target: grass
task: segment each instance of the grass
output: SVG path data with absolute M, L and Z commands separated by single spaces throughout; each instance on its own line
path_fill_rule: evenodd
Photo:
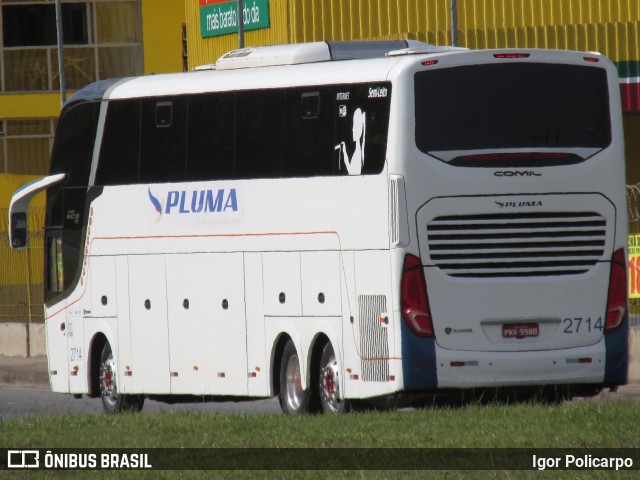
M 63 415 L 22 417 L 0 422 L 0 448 L 7 448 L 247 448 L 430 448 L 640 448 L 640 436 L 637 431 L 640 403 L 622 400 L 569 402 L 558 405 L 528 404 L 500 405 L 470 405 L 460 408 L 428 408 L 410 411 L 368 412 L 340 416 L 328 415 L 297 417 L 257 415 L 222 415 L 182 412 L 178 413 L 107 415 Z M 583 478 L 586 472 L 590 478 L 632 478 L 631 472 L 602 472 L 566 471 L 560 472 L 510 471 L 437 471 L 426 477 L 425 472 L 359 471 L 278 471 L 269 473 L 274 478 L 353 478 L 517 478 L 534 475 L 538 478 Z M 155 472 L 147 477 L 144 472 L 128 472 L 133 475 L 147 478 L 182 476 L 193 477 L 205 476 L 203 471 Z M 261 478 L 265 472 L 252 471 L 216 472 L 216 477 Z M 118 472 L 92 472 L 101 475 Z M 64 472 L 72 477 L 78 472 Z M 46 476 L 55 472 L 38 472 Z

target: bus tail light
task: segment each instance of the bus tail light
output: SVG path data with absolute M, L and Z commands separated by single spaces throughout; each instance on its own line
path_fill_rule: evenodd
M 608 292 L 606 317 L 604 329 L 605 334 L 614 331 L 620 327 L 627 308 L 627 267 L 625 259 L 625 254 L 623 249 L 619 249 L 612 255 L 609 287 Z
M 421 260 L 417 257 L 410 254 L 406 254 L 404 261 L 401 284 L 401 308 L 402 314 L 407 325 L 414 334 L 423 337 L 434 337 L 433 324 L 428 299 L 422 264 Z
M 464 155 L 455 158 L 448 163 L 457 166 L 462 166 L 503 167 L 516 166 L 520 167 L 529 166 L 545 166 L 568 165 L 582 162 L 584 159 L 577 155 L 569 153 L 559 152 L 507 152 L 505 153 L 498 152 L 494 153 L 488 153 Z
M 508 53 L 504 53 L 494 54 L 494 58 L 499 59 L 516 59 L 529 58 L 531 54 L 527 53 L 509 52 Z

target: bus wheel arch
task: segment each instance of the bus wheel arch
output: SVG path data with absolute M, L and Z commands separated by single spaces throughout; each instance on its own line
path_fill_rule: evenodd
M 270 365 L 271 378 L 270 379 L 271 396 L 279 396 L 280 392 L 280 373 L 282 357 L 286 343 L 291 340 L 290 336 L 285 333 L 281 333 L 275 342 L 271 352 Z
M 105 345 L 108 341 L 105 335 L 101 331 L 95 335 L 90 343 L 89 352 L 89 361 L 88 396 L 91 398 L 96 398 L 100 397 L 100 360 Z

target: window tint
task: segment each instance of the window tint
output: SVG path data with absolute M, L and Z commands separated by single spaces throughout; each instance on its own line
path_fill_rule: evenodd
M 234 125 L 235 93 L 212 93 L 208 94 L 194 95 L 189 98 L 187 170 L 187 180 L 204 180 L 227 179 L 233 178 L 234 153 Z
M 263 178 L 282 177 L 283 171 L 285 142 L 289 140 L 285 126 L 285 91 L 280 89 L 256 91 L 244 91 L 236 93 L 235 169 L 234 174 L 235 178 Z
M 415 77 L 416 125 L 416 141 L 418 148 L 424 152 L 510 148 L 567 148 L 572 147 L 605 148 L 611 140 L 608 91 L 605 71 L 601 68 L 552 64 L 507 63 L 439 69 L 417 73 Z
M 298 88 L 216 93 L 110 101 L 107 114 L 96 178 L 96 185 L 210 180 L 322 176 L 354 174 L 378 174 L 383 170 L 386 156 L 391 86 L 385 83 L 341 86 L 315 86 Z
M 386 155 L 391 89 L 390 84 L 367 84 L 365 85 L 343 85 L 337 87 L 335 109 L 336 124 L 335 131 L 335 149 L 339 174 L 376 174 L 383 171 Z
M 139 181 L 145 183 L 185 181 L 187 126 L 187 96 L 179 97 L 142 99 L 141 118 L 140 176 Z
M 121 100 L 109 102 L 95 183 L 99 185 L 106 185 L 129 184 L 138 182 L 140 146 L 140 102 L 137 98 L 132 100 Z
M 337 165 L 334 159 L 334 138 L 335 120 L 334 115 L 335 87 L 325 87 L 320 89 L 309 90 L 301 89 L 291 89 L 287 93 L 285 143 L 286 155 L 284 168 L 285 176 L 292 177 L 302 177 L 326 175 L 334 175 Z
M 67 178 L 65 184 L 69 186 L 87 186 L 91 166 L 99 112 L 99 102 L 86 102 L 67 107 L 61 115 L 57 129 L 55 141 L 52 153 L 51 168 L 51 173 L 67 173 Z

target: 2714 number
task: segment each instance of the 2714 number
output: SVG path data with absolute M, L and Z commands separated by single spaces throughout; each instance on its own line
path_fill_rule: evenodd
M 70 357 L 69 361 L 74 362 L 81 361 L 82 359 L 82 348 L 71 347 L 70 352 Z
M 563 332 L 568 334 L 584 332 L 586 331 L 589 332 L 596 330 L 602 331 L 603 329 L 602 317 L 600 317 L 596 320 L 594 320 L 590 317 L 586 318 L 580 317 L 574 317 L 572 318 L 565 318 L 563 321 L 564 328 Z

